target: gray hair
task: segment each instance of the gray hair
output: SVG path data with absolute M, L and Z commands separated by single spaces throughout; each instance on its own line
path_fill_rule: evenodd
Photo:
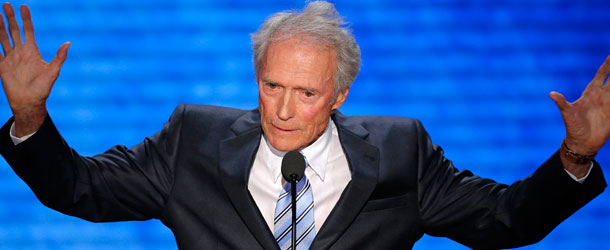
M 349 88 L 359 72 L 360 64 L 360 49 L 356 42 L 352 33 L 347 27 L 341 27 L 347 24 L 339 14 L 331 3 L 324 1 L 314 1 L 307 4 L 303 11 L 286 11 L 277 13 L 269 16 L 261 26 L 257 32 L 251 35 L 253 54 L 253 62 L 256 73 L 258 75 L 263 63 L 263 59 L 268 45 L 272 42 L 296 36 L 302 36 L 309 41 L 334 48 L 336 52 L 336 61 L 337 67 L 335 75 L 334 98 L 341 92 Z

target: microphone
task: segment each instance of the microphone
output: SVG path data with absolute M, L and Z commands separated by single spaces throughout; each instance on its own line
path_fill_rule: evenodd
M 284 179 L 288 182 L 294 181 L 297 182 L 301 180 L 304 175 L 305 167 L 305 160 L 302 154 L 298 151 L 290 151 L 286 153 L 282 160 L 281 169 L 282 174 Z
M 296 207 L 296 186 L 297 182 L 303 178 L 306 165 L 304 156 L 298 151 L 290 151 L 282 158 L 281 171 L 284 179 L 291 184 L 291 198 L 292 216 L 292 230 L 291 249 L 295 250 L 296 248 Z

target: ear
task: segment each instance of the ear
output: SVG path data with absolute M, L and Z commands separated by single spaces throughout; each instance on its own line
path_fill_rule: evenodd
M 338 94 L 336 98 L 334 103 L 331 108 L 333 110 L 335 110 L 342 106 L 346 99 L 349 92 L 349 87 Z

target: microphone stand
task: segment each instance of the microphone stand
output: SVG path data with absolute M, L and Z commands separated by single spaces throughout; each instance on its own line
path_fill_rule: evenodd
M 292 246 L 291 250 L 296 250 L 296 218 L 297 214 L 296 201 L 296 184 L 297 184 L 296 180 L 296 176 L 293 175 L 290 181 L 291 186 L 291 190 L 292 202 L 291 200 L 292 206 L 292 231 L 291 229 L 292 237 L 291 246 Z
M 297 182 L 303 178 L 306 165 L 306 161 L 303 155 L 298 151 L 289 151 L 283 158 L 281 167 L 282 175 L 286 181 L 290 182 L 291 186 L 291 191 L 292 197 L 291 201 L 292 211 L 292 218 L 291 222 L 292 226 L 291 231 L 292 236 L 291 242 L 292 250 L 296 250 L 297 240 L 296 238 L 297 234 L 296 232 L 297 208 L 296 204 L 297 200 L 297 189 L 296 191 Z

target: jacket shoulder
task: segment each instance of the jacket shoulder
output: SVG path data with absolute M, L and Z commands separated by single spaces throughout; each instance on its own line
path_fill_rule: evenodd
M 171 116 L 166 126 L 167 129 L 172 131 L 179 130 L 188 132 L 188 134 L 197 133 L 201 133 L 206 131 L 208 135 L 210 131 L 215 131 L 216 135 L 220 136 L 229 132 L 236 121 L 249 120 L 244 118 L 256 116 L 258 114 L 257 110 L 245 110 L 233 108 L 208 105 L 182 104 L 176 107 Z
M 370 132 L 373 131 L 383 131 L 387 132 L 394 131 L 399 131 L 403 133 L 410 131 L 416 132 L 418 130 L 423 127 L 421 122 L 417 119 L 407 117 L 389 116 L 350 116 L 342 115 L 337 117 L 337 119 L 340 124 L 347 127 L 361 126 Z
M 177 106 L 172 114 L 170 120 L 177 118 L 186 123 L 205 124 L 207 123 L 222 124 L 229 127 L 235 120 L 247 113 L 253 110 L 246 110 L 227 107 L 208 105 L 182 104 Z

